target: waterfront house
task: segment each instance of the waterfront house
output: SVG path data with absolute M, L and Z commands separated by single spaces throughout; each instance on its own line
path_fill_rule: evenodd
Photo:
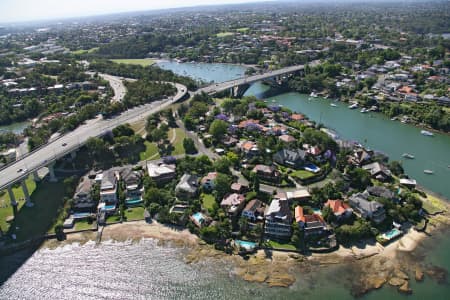
M 168 182 L 175 178 L 176 174 L 175 170 L 175 166 L 173 165 L 160 164 L 148 163 L 147 166 L 148 173 L 150 178 L 152 178 L 155 182 L 159 184 Z
M 244 195 L 236 193 L 231 193 L 233 194 L 229 194 L 224 197 L 220 204 L 221 208 L 225 210 L 229 215 L 230 216 L 235 216 L 240 213 L 241 209 L 242 210 L 245 203 L 245 199 Z
M 258 219 L 263 219 L 264 213 L 264 208 L 263 204 L 260 200 L 256 199 L 252 199 L 254 200 L 249 201 L 243 210 L 241 215 L 246 218 L 253 222 L 257 220 Z
M 329 199 L 324 205 L 326 207 L 330 207 L 333 213 L 338 220 L 343 219 L 350 217 L 353 213 L 353 211 L 351 207 L 342 200 L 333 200 Z
M 120 176 L 125 185 L 126 201 L 125 199 L 127 205 L 136 205 L 142 203 L 142 196 L 144 189 L 142 183 L 142 172 L 134 170 L 130 167 L 125 167 L 120 171 Z
M 197 176 L 196 175 L 188 174 L 184 174 L 181 178 L 179 182 L 176 186 L 175 190 L 177 197 L 184 198 L 192 198 L 196 196 L 198 192 L 198 188 L 199 186 L 198 181 L 199 181 Z
M 74 193 L 72 206 L 75 211 L 91 211 L 95 206 L 95 202 L 92 197 L 91 193 L 94 182 L 94 181 L 90 179 L 87 177 L 82 177 Z
M 385 181 L 390 179 L 392 176 L 391 171 L 385 166 L 378 162 L 368 164 L 362 166 L 363 169 L 369 171 L 371 175 L 371 177 L 381 181 Z
M 215 180 L 217 177 L 217 172 L 210 172 L 200 180 L 203 189 L 210 190 L 214 189 L 215 181 Z
M 302 206 L 296 206 L 294 212 L 295 210 L 295 218 L 296 222 L 300 229 L 304 231 L 305 236 L 314 235 L 318 235 L 323 233 L 327 230 L 327 226 L 321 215 L 313 213 L 314 214 L 305 214 Z
M 383 186 L 370 186 L 372 187 L 368 187 L 366 190 L 371 196 L 384 198 L 390 200 L 395 200 L 396 198 L 396 196 L 394 192 Z
M 104 172 L 103 173 L 103 174 L 100 187 L 100 201 L 107 204 L 108 205 L 115 205 L 117 202 L 117 189 L 118 177 L 115 170 L 108 170 Z
M 291 231 L 292 215 L 288 201 L 282 200 L 274 199 L 266 209 L 265 212 L 265 223 L 264 232 L 266 236 L 282 239 L 289 239 L 291 235 Z
M 281 174 L 274 166 L 270 166 L 264 165 L 258 164 L 260 165 L 256 165 L 253 169 L 252 172 L 256 173 L 256 174 L 259 178 L 263 180 L 277 183 L 281 182 Z
M 300 168 L 304 165 L 306 157 L 306 152 L 300 149 L 292 150 L 286 149 L 282 149 L 273 155 L 273 160 L 277 163 L 281 165 L 295 169 L 299 169 Z
M 351 196 L 349 200 L 350 205 L 354 208 L 356 212 L 360 214 L 362 218 L 370 219 L 376 223 L 380 223 L 383 222 L 386 216 L 384 206 L 376 201 L 368 201 L 368 193 L 358 193 Z
M 280 141 L 282 141 L 284 143 L 289 144 L 295 142 L 296 140 L 293 136 L 286 134 L 284 134 L 278 137 Z

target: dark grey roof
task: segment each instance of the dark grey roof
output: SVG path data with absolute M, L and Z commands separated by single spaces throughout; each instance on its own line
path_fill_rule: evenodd
M 367 188 L 367 191 L 370 195 L 378 197 L 382 197 L 387 199 L 391 199 L 395 198 L 395 193 L 385 187 L 381 186 L 372 186 Z
M 278 162 L 295 162 L 302 161 L 304 160 L 306 156 L 306 152 L 300 149 L 292 150 L 287 149 L 283 149 L 274 154 L 274 160 Z
M 352 195 L 349 199 L 350 204 L 355 207 L 356 207 L 360 210 L 368 213 L 372 213 L 385 208 L 384 207 L 383 205 L 376 201 L 371 201 L 367 200 L 367 194 L 359 193 L 356 194 Z

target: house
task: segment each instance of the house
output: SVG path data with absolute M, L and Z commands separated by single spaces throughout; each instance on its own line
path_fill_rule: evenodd
M 181 198 L 191 198 L 196 196 L 198 191 L 199 184 L 198 183 L 198 177 L 195 175 L 188 174 L 184 174 L 181 178 L 175 189 L 176 195 Z
M 259 150 L 256 143 L 251 141 L 243 141 L 238 144 L 239 149 L 247 155 L 250 156 L 254 156 L 259 155 Z
M 295 210 L 295 219 L 300 229 L 304 231 L 305 236 L 321 234 L 327 230 L 327 226 L 321 215 L 317 214 L 305 214 L 302 206 L 296 206 L 294 212 Z
M 379 223 L 383 222 L 386 216 L 385 214 L 385 210 L 383 205 L 376 201 L 368 201 L 368 193 L 358 193 L 353 195 L 349 199 L 349 203 L 355 210 L 358 213 L 364 218 L 369 219 L 375 222 L 375 223 Z
M 104 172 L 103 171 L 103 176 L 101 181 L 100 190 L 100 201 L 107 204 L 108 205 L 115 205 L 117 202 L 117 189 L 118 177 L 115 170 L 108 170 Z
M 274 199 L 266 209 L 264 215 L 265 213 L 265 224 L 264 231 L 265 235 L 276 238 L 285 239 L 290 238 L 291 234 L 292 213 L 291 213 L 288 201 L 282 200 Z
M 248 190 L 248 186 L 240 183 L 232 183 L 232 184 L 230 188 L 232 192 L 239 193 L 244 193 Z
M 361 148 L 358 148 L 353 151 L 352 156 L 351 154 L 348 158 L 348 162 L 354 165 L 359 166 L 370 159 L 372 156 L 372 152 L 366 150 Z
M 376 179 L 381 181 L 385 181 L 391 178 L 392 175 L 390 170 L 385 166 L 378 162 L 375 162 L 362 166 L 363 169 L 369 171 L 372 177 Z
M 245 217 L 252 221 L 256 221 L 259 218 L 263 219 L 264 213 L 264 208 L 263 204 L 260 200 L 256 199 L 252 199 L 254 200 L 249 201 L 245 207 L 242 212 L 242 217 Z
M 304 119 L 305 118 L 304 115 L 300 114 L 295 114 L 297 113 L 293 114 L 290 117 L 291 120 L 296 121 L 300 121 Z
M 95 206 L 95 202 L 92 197 L 91 191 L 94 183 L 95 182 L 87 177 L 82 177 L 82 178 L 77 187 L 74 194 L 73 199 L 73 209 L 77 211 L 91 211 Z
M 125 167 L 120 173 L 120 176 L 125 185 L 126 201 L 125 199 L 127 205 L 134 205 L 142 203 L 142 196 L 144 189 L 142 183 L 142 174 L 140 171 L 136 171 L 129 167 Z
M 148 163 L 147 166 L 148 173 L 150 178 L 152 178 L 155 182 L 160 183 L 165 183 L 170 181 L 175 178 L 176 174 L 175 170 L 175 166 L 173 165 L 160 164 Z
M 222 208 L 226 211 L 227 211 L 230 216 L 235 216 L 242 210 L 245 203 L 245 199 L 244 195 L 236 193 L 232 193 L 224 197 L 220 204 L 221 208 Z
M 0 157 L 4 157 L 5 158 L 5 162 L 8 163 L 16 160 L 17 153 L 15 148 L 11 148 L 11 149 L 6 150 L 1 153 L 0 152 Z
M 394 200 L 396 197 L 395 193 L 387 188 L 383 186 L 371 186 L 366 189 L 368 193 L 372 196 L 379 197 L 391 200 Z
M 217 172 L 211 172 L 202 178 L 200 182 L 203 188 L 207 190 L 210 190 L 214 189 L 214 183 L 217 176 Z
M 353 212 L 352 208 L 348 205 L 342 200 L 333 200 L 329 199 L 324 205 L 326 207 L 330 207 L 333 213 L 336 217 L 338 220 L 347 218 L 351 216 Z
M 298 169 L 304 165 L 306 157 L 306 152 L 300 149 L 292 150 L 286 149 L 282 149 L 273 155 L 273 160 L 277 163 L 284 166 L 290 167 L 296 169 Z
M 298 189 L 298 190 L 286 192 L 287 201 L 288 200 L 292 202 L 293 201 L 299 201 L 297 202 L 307 201 L 311 200 L 311 195 L 308 191 L 307 189 Z
M 284 134 L 278 137 L 280 141 L 285 142 L 283 143 L 289 144 L 295 142 L 296 140 L 293 136 L 286 134 Z
M 264 165 L 259 164 L 254 167 L 252 171 L 253 172 L 261 179 L 268 181 L 279 183 L 281 180 L 281 174 L 274 166 L 270 166 Z

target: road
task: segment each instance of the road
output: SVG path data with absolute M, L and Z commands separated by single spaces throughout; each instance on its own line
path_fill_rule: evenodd
M 48 165 L 54 161 L 76 150 L 85 144 L 90 137 L 99 137 L 121 124 L 136 122 L 143 119 L 152 114 L 160 111 L 168 107 L 185 96 L 187 92 L 187 88 L 183 85 L 179 84 L 175 84 L 178 93 L 173 97 L 133 108 L 111 119 L 104 119 L 100 117 L 88 121 L 73 131 L 60 137 L 56 140 L 34 151 L 27 156 L 6 167 L 0 171 L 0 190 L 1 190 L 12 184 L 25 178 L 32 172 Z
M 107 74 L 99 73 L 98 75 L 103 79 L 108 81 L 114 92 L 114 96 L 112 97 L 111 102 L 118 102 L 122 101 L 127 91 L 127 90 L 124 84 L 123 85 L 123 80 L 119 77 Z M 89 73 L 87 74 L 91 74 L 93 73 Z

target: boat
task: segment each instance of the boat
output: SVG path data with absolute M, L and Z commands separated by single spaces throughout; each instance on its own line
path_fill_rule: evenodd
M 402 157 L 410 159 L 414 159 L 416 157 L 413 155 L 408 153 L 404 153 L 403 152 Z
M 426 130 L 421 130 L 421 134 L 425 136 L 433 136 L 435 135 L 431 132 Z
M 310 97 L 312 97 L 317 98 L 318 96 L 316 93 L 312 92 L 311 91 Z
M 397 119 L 398 118 L 394 117 L 389 120 L 393 121 L 396 121 Z
M 366 113 L 369 111 L 365 108 L 363 108 L 359 111 L 362 113 Z
M 348 106 L 349 109 L 354 109 L 358 108 L 358 103 L 354 103 Z
M 272 102 L 276 102 L 275 98 L 274 100 L 273 98 Z
M 424 170 L 425 175 L 426 174 L 429 174 L 430 175 L 435 173 L 431 170 L 426 170 L 428 169 Z
M 330 106 L 335 107 L 339 106 L 333 103 L 331 103 Z

